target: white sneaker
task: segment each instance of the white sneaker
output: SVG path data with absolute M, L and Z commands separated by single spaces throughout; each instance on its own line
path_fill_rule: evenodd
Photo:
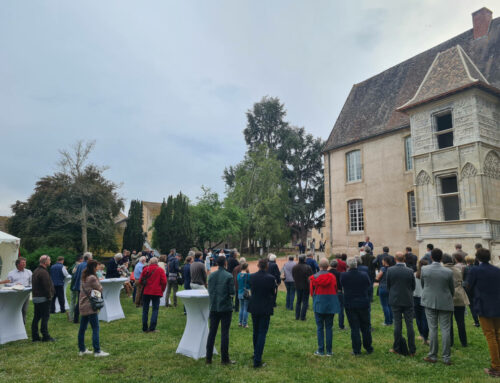
M 87 349 L 85 351 L 81 351 L 79 352 L 79 356 L 89 355 L 93 353 L 94 352 L 92 352 Z
M 109 353 L 107 353 L 101 350 L 100 352 L 96 353 L 94 353 L 94 357 L 104 357 L 109 356 Z

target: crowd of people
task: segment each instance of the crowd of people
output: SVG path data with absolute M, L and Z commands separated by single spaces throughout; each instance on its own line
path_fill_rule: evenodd
M 238 326 L 248 329 L 251 314 L 254 347 L 253 364 L 256 369 L 264 366 L 262 359 L 271 316 L 274 312 L 279 285 L 284 282 L 286 293 L 285 308 L 295 313 L 295 320 L 306 321 L 310 296 L 317 330 L 317 348 L 314 354 L 320 356 L 333 356 L 333 326 L 335 313 L 338 317 L 338 330 L 345 330 L 345 316 L 350 327 L 352 355 L 359 356 L 363 348 L 368 355 L 373 352 L 371 310 L 375 294 L 379 299 L 384 316 L 383 326 L 394 326 L 393 345 L 389 352 L 402 355 L 414 356 L 417 349 L 414 325 L 415 320 L 419 339 L 429 350 L 424 362 L 437 363 L 439 349 L 438 332 L 440 328 L 442 341 L 441 357 L 444 364 L 451 365 L 451 348 L 454 343 L 453 317 L 458 330 L 458 338 L 462 347 L 468 346 L 465 315 L 468 305 L 476 327 L 481 327 L 487 342 L 492 364 L 485 371 L 489 376 L 500 377 L 500 269 L 492 265 L 490 252 L 477 244 L 475 255 L 467 255 L 459 243 L 450 255 L 428 243 L 426 253 L 419 260 L 410 247 L 392 256 L 387 246 L 380 255 L 374 256 L 372 244 L 368 238 L 360 246 L 359 255 L 349 257 L 345 254 L 336 255 L 331 261 L 325 258 L 316 261 L 313 253 L 291 255 L 280 270 L 274 253 L 258 261 L 258 271 L 251 274 L 246 259 L 235 250 L 215 253 L 191 251 L 184 260 L 173 248 L 167 256 L 151 252 L 125 252 L 114 255 L 105 268 L 88 253 L 80 256 L 68 272 L 61 256 L 52 267 L 50 256 L 43 255 L 33 273 L 26 268 L 26 260 L 20 257 L 16 261 L 16 267 L 2 283 L 13 283 L 32 288 L 34 311 L 31 332 L 33 342 L 56 341 L 49 334 L 48 322 L 58 300 L 61 313 L 65 313 L 64 281 L 71 273 L 69 320 L 79 324 L 78 341 L 79 355 L 109 356 L 100 347 L 98 314 L 103 290 L 100 281 L 104 278 L 126 278 L 124 289 L 142 311 L 142 331 L 156 333 L 160 301 L 165 292 L 165 306 L 177 307 L 177 288 L 208 290 L 210 302 L 209 331 L 206 347 L 206 364 L 212 364 L 215 339 L 220 325 L 221 331 L 221 364 L 234 364 L 229 355 L 229 333 L 233 312 L 238 312 Z M 92 352 L 85 347 L 85 333 L 89 323 L 92 329 Z M 22 315 L 25 323 L 29 301 L 28 297 L 22 306 Z M 403 321 L 406 328 L 406 339 L 403 335 Z

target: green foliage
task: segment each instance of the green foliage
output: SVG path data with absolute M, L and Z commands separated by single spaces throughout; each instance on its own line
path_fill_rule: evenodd
M 252 241 L 259 240 L 266 248 L 268 242 L 271 247 L 279 247 L 288 240 L 289 231 L 285 219 L 289 208 L 288 185 L 282 174 L 281 163 L 273 152 L 268 149 L 266 145 L 262 145 L 253 152 L 248 152 L 244 160 L 235 167 L 233 186 L 228 189 L 227 204 L 244 210 L 246 214 L 245 230 L 247 238 Z
M 27 261 L 27 268 L 33 271 L 39 264 L 39 258 L 43 255 L 49 255 L 51 259 L 52 264 L 54 264 L 59 256 L 63 256 L 65 259 L 65 264 L 68 268 L 75 263 L 77 254 L 58 247 L 42 247 L 29 253 L 22 249 L 21 250 L 21 256 L 25 257 Z
M 228 201 L 224 203 L 221 202 L 217 193 L 213 192 L 208 188 L 202 187 L 202 196 L 198 198 L 198 203 L 191 207 L 191 212 L 193 231 L 196 245 L 200 250 L 207 246 L 217 246 L 229 237 L 240 238 L 242 232 L 245 215 L 243 210 Z
M 46 176 L 37 181 L 34 192 L 26 202 L 17 201 L 12 207 L 14 215 L 8 220 L 8 228 L 10 233 L 21 238 L 26 249 L 31 252 L 43 246 L 65 248 L 80 252 L 86 251 L 89 247 L 94 253 L 98 254 L 107 250 L 117 251 L 115 236 L 116 230 L 113 218 L 117 215 L 123 206 L 123 202 L 116 192 L 118 186 L 103 176 L 103 169 L 92 164 L 84 165 L 86 159 L 93 145 L 86 146 L 86 153 L 81 153 L 83 144 L 79 142 L 76 149 L 77 153 L 73 159 L 67 152 L 62 151 L 67 168 L 50 176 Z M 72 159 L 77 162 L 71 164 Z
M 137 252 L 142 250 L 145 238 L 145 234 L 143 231 L 143 206 L 141 201 L 137 200 L 131 200 L 130 206 L 128 214 L 127 225 L 124 232 L 123 239 L 123 248 L 131 251 L 136 250 Z
M 176 248 L 177 252 L 185 256 L 193 244 L 192 224 L 190 215 L 189 200 L 180 192 L 175 198 L 169 196 L 166 203 L 164 200 L 161 207 L 160 213 L 156 218 L 153 224 L 153 247 L 159 249 L 164 254 L 168 253 L 171 248 Z

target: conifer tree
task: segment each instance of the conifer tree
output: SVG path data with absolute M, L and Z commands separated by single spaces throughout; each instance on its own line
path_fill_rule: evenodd
M 123 237 L 123 248 L 132 251 L 134 250 L 138 252 L 142 250 L 145 238 L 145 234 L 143 231 L 143 206 L 142 201 L 136 200 L 132 200 L 130 204 L 128 215 L 127 224 Z

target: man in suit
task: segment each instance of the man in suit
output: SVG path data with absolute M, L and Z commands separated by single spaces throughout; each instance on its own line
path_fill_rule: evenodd
M 416 255 L 412 253 L 412 248 L 410 247 L 406 247 L 405 262 L 406 266 L 410 268 L 415 272 L 417 271 L 417 263 L 418 259 Z
M 422 259 L 426 260 L 428 263 L 429 266 L 432 262 L 431 253 L 434 248 L 434 245 L 430 243 L 426 245 L 426 252 L 423 258 Z
M 273 310 L 275 298 L 276 284 L 275 278 L 271 274 L 267 272 L 268 268 L 268 259 L 260 259 L 258 263 L 258 271 L 250 276 L 250 281 L 251 295 L 248 310 L 251 313 L 253 325 L 253 344 L 254 348 L 253 363 L 254 368 L 259 368 L 265 366 L 262 362 L 262 356 L 271 315 L 273 315 Z
M 114 278 L 120 278 L 120 274 L 118 270 L 118 266 L 123 257 L 121 253 L 118 253 L 108 262 L 106 270 L 106 277 L 107 279 Z
M 275 279 L 277 288 L 281 283 L 281 273 L 278 266 L 276 262 L 276 255 L 271 253 L 268 258 L 269 259 L 268 268 L 268 273 L 272 275 Z M 276 307 L 276 301 L 278 289 L 276 292 L 274 296 L 274 307 Z
M 303 253 L 299 257 L 299 263 L 292 268 L 292 274 L 294 281 L 296 289 L 297 296 L 295 316 L 295 320 L 306 320 L 306 315 L 308 306 L 309 296 L 309 277 L 313 274 L 312 270 L 310 266 L 306 264 L 306 257 Z
M 370 319 L 370 301 L 369 294 L 371 283 L 367 273 L 361 272 L 357 270 L 358 265 L 356 259 L 348 257 L 347 261 L 348 271 L 341 274 L 340 279 L 343 288 L 344 296 L 344 304 L 346 313 L 351 330 L 352 354 L 356 356 L 361 354 L 361 342 L 360 331 L 361 333 L 363 346 L 369 355 L 373 352 Z
M 443 253 L 439 248 L 434 248 L 431 253 L 432 264 L 423 267 L 421 271 L 421 279 L 422 291 L 421 304 L 425 309 L 430 335 L 430 348 L 428 356 L 423 359 L 427 362 L 434 363 L 437 361 L 438 346 L 438 322 L 441 327 L 443 349 L 442 355 L 444 364 L 451 365 L 451 339 L 450 335 L 451 317 L 454 310 L 453 298 L 454 290 L 453 272 L 441 264 Z
M 52 266 L 49 271 L 55 290 L 55 296 L 53 300 L 52 298 L 50 313 L 54 314 L 55 312 L 56 297 L 58 300 L 61 314 L 66 312 L 65 308 L 64 283 L 65 279 L 69 274 L 64 266 L 64 257 L 60 255 L 57 259 L 57 263 Z
M 413 306 L 413 292 L 415 289 L 415 279 L 412 269 L 406 266 L 405 261 L 405 255 L 401 252 L 397 252 L 395 256 L 396 265 L 388 269 L 387 274 L 387 286 L 389 293 L 389 304 L 393 313 L 394 323 L 394 344 L 390 352 L 398 354 L 402 353 L 401 345 L 402 341 L 402 317 L 404 317 L 407 331 L 408 343 L 408 352 L 413 357 L 416 351 L 415 342 L 415 336 L 413 326 L 413 319 L 414 315 Z
M 490 354 L 491 362 L 491 367 L 484 370 L 486 374 L 496 377 L 500 377 L 500 269 L 490 264 L 491 256 L 489 249 L 479 248 L 476 253 L 476 258 L 480 263 L 477 267 L 473 267 L 468 274 L 467 282 L 470 290 L 473 291 L 474 300 L 471 302 L 479 318 L 482 330 L 487 342 Z
M 379 254 L 373 262 L 374 262 L 376 269 L 380 271 L 383 265 L 382 266 L 382 262 L 384 258 L 390 258 L 389 265 L 393 265 L 394 263 L 394 258 L 393 256 L 389 254 L 390 249 L 386 246 L 384 246 L 383 249 L 383 253 Z

